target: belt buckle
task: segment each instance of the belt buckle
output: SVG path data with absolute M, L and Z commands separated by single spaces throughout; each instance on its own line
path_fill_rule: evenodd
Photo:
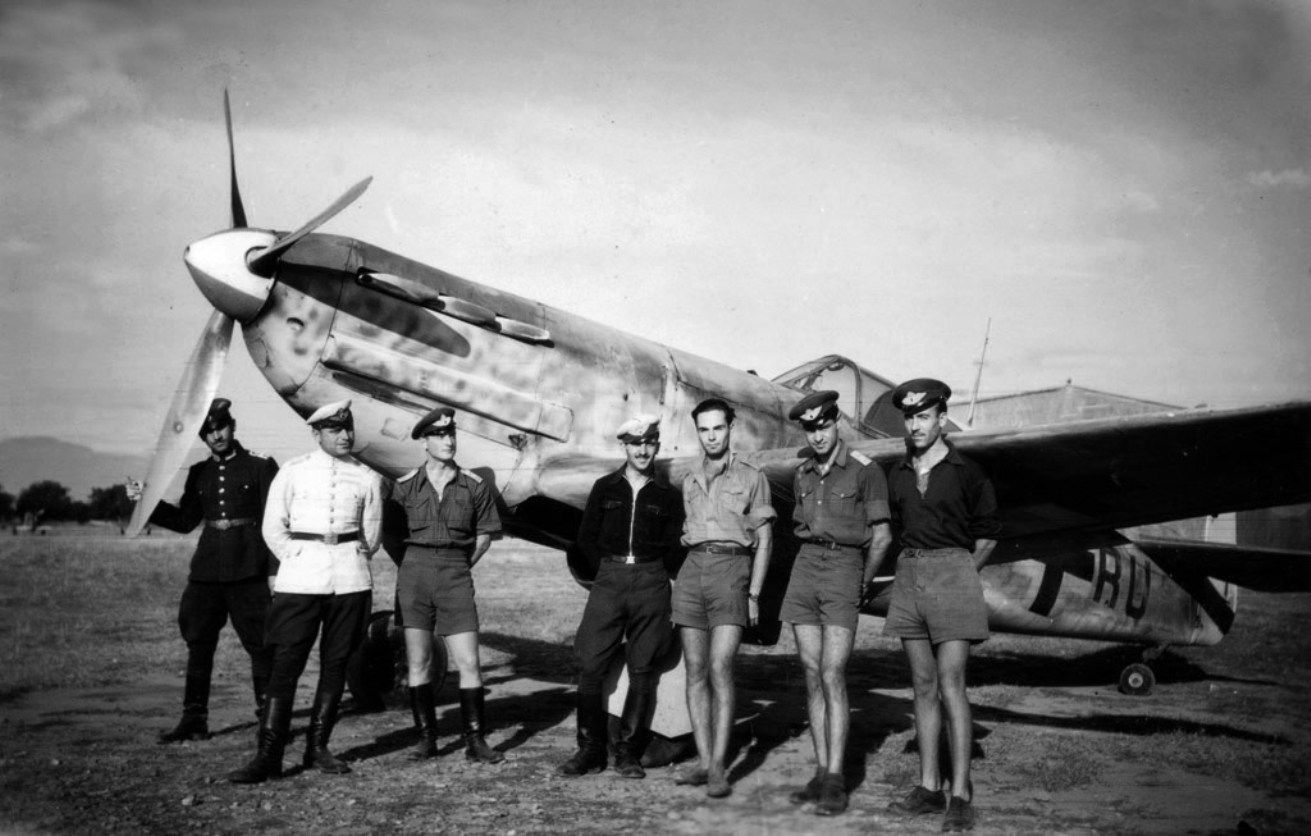
M 634 565 L 637 561 L 635 555 L 630 554 L 623 557 L 623 562 L 628 565 Z
M 323 535 L 323 542 L 327 545 L 331 546 L 338 544 L 338 535 L 332 531 Z

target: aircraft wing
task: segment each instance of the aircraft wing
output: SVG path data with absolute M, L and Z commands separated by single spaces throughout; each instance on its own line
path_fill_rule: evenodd
M 1242 545 L 1134 539 L 1135 544 L 1145 551 L 1167 574 L 1174 576 L 1182 574 L 1197 574 L 1257 591 L 1272 592 L 1311 592 L 1311 552 L 1280 549 L 1246 547 Z
M 985 468 L 996 486 L 1004 538 L 1057 532 L 1117 528 L 1311 500 L 1311 401 L 1287 404 L 1230 410 L 1194 410 L 953 435 L 957 448 Z M 756 456 L 775 486 L 776 498 L 791 501 L 791 476 L 804 450 L 769 450 Z M 851 445 L 888 467 L 904 457 L 904 442 L 898 438 L 856 442 Z

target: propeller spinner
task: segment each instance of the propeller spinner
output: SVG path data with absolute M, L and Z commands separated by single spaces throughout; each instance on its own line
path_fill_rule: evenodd
M 263 307 L 272 288 L 277 261 L 294 244 L 354 202 L 371 183 L 371 176 L 355 184 L 333 203 L 295 231 L 280 237 L 269 231 L 247 228 L 247 220 L 237 181 L 229 97 L 225 89 L 224 109 L 229 149 L 232 229 L 212 235 L 190 245 L 184 253 L 185 264 L 198 287 L 215 309 L 184 369 L 157 442 L 150 469 L 126 532 L 129 537 L 139 535 L 172 479 L 185 461 L 210 404 L 219 387 L 235 321 L 250 322 Z

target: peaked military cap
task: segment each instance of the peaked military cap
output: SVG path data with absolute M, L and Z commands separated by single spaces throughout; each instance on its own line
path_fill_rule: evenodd
M 412 431 L 411 435 L 412 439 L 418 439 L 427 434 L 453 432 L 456 426 L 454 418 L 455 412 L 451 407 L 441 406 L 432 410 L 421 418 Z
M 936 404 L 941 404 L 944 408 L 951 395 L 951 388 L 941 381 L 930 378 L 917 378 L 902 383 L 893 391 L 892 400 L 894 406 L 908 416 L 916 414 Z
M 345 429 L 353 429 L 353 416 L 350 409 L 351 403 L 350 399 L 331 403 L 321 407 L 308 417 L 307 422 L 311 428 L 316 429 L 332 428 Z
M 821 390 L 809 394 L 791 408 L 788 414 L 789 419 L 797 421 L 807 430 L 814 429 L 818 423 L 830 417 L 836 417 L 838 411 L 837 402 L 839 398 L 839 392 L 831 390 Z
M 228 426 L 232 426 L 236 423 L 228 411 L 232 401 L 220 397 L 213 400 L 199 430 L 199 435 L 202 439 L 210 433 Z
M 645 441 L 658 441 L 660 434 L 658 417 L 644 413 L 640 413 L 633 416 L 619 427 L 616 434 L 617 438 L 626 443 L 639 443 Z

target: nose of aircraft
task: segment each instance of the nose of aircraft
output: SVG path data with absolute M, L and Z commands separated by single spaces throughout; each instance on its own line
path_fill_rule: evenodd
M 214 234 L 191 244 L 184 253 L 184 260 L 193 279 L 202 293 L 216 309 L 243 323 L 250 322 L 264 306 L 274 280 L 257 275 L 250 270 L 247 264 L 247 256 L 252 250 L 267 249 L 277 239 L 273 233 L 259 230 L 239 229 Z

